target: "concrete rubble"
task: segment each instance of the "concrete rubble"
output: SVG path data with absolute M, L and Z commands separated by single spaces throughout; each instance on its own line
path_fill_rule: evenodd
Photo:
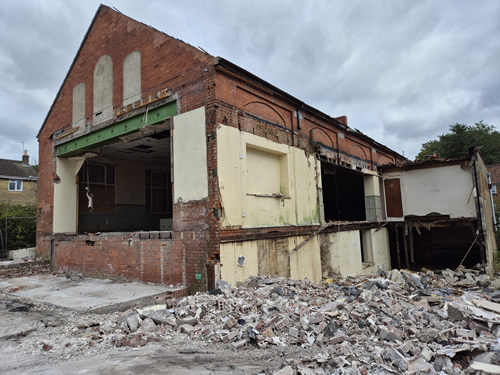
M 20 343 L 15 352 L 45 353 L 54 360 L 141 347 L 151 344 L 163 344 L 219 350 L 244 356 L 246 352 L 262 351 L 262 357 L 283 357 L 263 366 L 262 374 L 421 374 L 500 373 L 500 284 L 497 279 L 490 280 L 479 267 L 473 270 L 467 269 L 413 272 L 395 270 L 368 277 L 337 277 L 318 283 L 267 276 L 252 277 L 234 287 L 220 281 L 215 290 L 177 299 L 158 296 L 154 305 L 137 307 L 123 312 L 81 314 L 22 300 L 10 302 L 9 311 L 32 310 L 54 318 L 42 318 L 44 329 L 9 336 L 18 338 Z M 63 319 L 71 323 L 63 325 Z
M 491 368 L 500 364 L 500 302 L 497 279 L 492 281 L 479 270 L 458 269 L 435 272 L 430 271 L 415 273 L 395 270 L 370 278 L 341 278 L 329 279 L 318 285 L 311 282 L 266 276 L 252 277 L 236 288 L 226 287 L 176 300 L 158 300 L 156 305 L 130 311 L 117 319 L 122 331 L 113 338 L 115 345 L 141 345 L 169 331 L 177 331 L 196 339 L 211 343 L 221 343 L 236 351 L 251 347 L 261 348 L 297 346 L 312 349 L 313 356 L 289 360 L 276 374 L 375 374 L 379 373 L 440 374 L 475 373 L 474 368 Z

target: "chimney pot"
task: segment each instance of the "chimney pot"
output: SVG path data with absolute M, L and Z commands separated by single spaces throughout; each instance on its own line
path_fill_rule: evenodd
M 25 151 L 23 156 L 22 157 L 22 164 L 25 165 L 29 165 L 29 154 L 28 156 L 27 151 Z

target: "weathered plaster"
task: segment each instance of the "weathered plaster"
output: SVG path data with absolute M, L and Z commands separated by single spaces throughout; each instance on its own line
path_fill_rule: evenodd
M 141 99 L 141 51 L 134 51 L 128 55 L 125 59 L 123 63 L 123 105 L 125 106 Z
M 72 118 L 72 122 L 73 126 L 81 126 L 85 124 L 85 83 L 81 82 L 75 86 L 73 90 Z
M 113 65 L 111 57 L 108 55 L 104 55 L 99 60 L 96 65 L 94 72 L 93 103 L 93 121 L 94 125 L 110 120 L 113 116 Z
M 313 238 L 297 251 L 293 250 L 296 246 L 304 241 L 308 237 L 300 236 L 239 242 L 222 243 L 220 248 L 221 252 L 221 279 L 230 282 L 233 286 L 239 281 L 245 281 L 249 276 L 261 274 L 275 275 L 297 279 L 303 279 L 308 278 L 314 282 L 318 282 L 322 279 L 320 248 L 317 237 Z M 242 266 L 238 265 L 238 260 L 240 256 L 244 256 L 245 260 Z
M 174 202 L 183 201 L 200 200 L 208 197 L 207 153 L 206 143 L 205 106 L 174 117 L 173 142 L 174 168 Z
M 320 170 L 319 164 L 313 155 L 307 156 L 303 150 L 276 143 L 261 137 L 240 131 L 232 127 L 220 125 L 217 132 L 218 151 L 217 155 L 218 165 L 219 186 L 221 193 L 224 212 L 223 225 L 228 226 L 256 227 L 290 225 L 305 225 L 318 223 L 318 174 Z M 278 197 L 280 193 L 284 197 Z

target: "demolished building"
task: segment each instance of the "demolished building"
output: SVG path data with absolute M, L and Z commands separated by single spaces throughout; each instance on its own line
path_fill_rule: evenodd
M 393 164 L 384 165 L 380 169 L 384 179 L 384 189 L 387 212 L 387 221 L 392 223 L 392 248 L 396 250 L 392 252 L 393 266 L 400 268 L 417 268 L 424 267 L 443 269 L 447 267 L 455 268 L 461 265 L 472 267 L 477 264 L 488 264 L 487 272 L 491 275 L 493 258 L 496 252 L 495 221 L 487 170 L 477 148 L 471 147 L 468 155 L 460 159 L 440 159 L 434 158 L 424 161 L 407 162 L 399 165 Z
M 183 285 L 191 292 L 213 288 L 218 278 L 234 283 L 258 274 L 272 274 L 300 279 L 308 278 L 315 282 L 334 273 L 347 275 L 370 274 L 391 268 L 391 262 L 401 262 L 402 247 L 411 240 L 405 235 L 412 210 L 404 210 L 396 217 L 386 197 L 388 190 L 400 176 L 412 173 L 398 167 L 408 162 L 403 156 L 349 126 L 346 117 L 332 118 L 221 57 L 215 57 L 101 4 L 94 18 L 38 135 L 40 149 L 37 242 L 37 256 L 50 258 L 55 266 L 93 275 L 103 275 Z M 480 189 L 475 189 L 466 205 L 471 228 L 486 234 L 488 227 L 473 208 L 484 205 Z M 474 259 L 491 265 L 494 246 L 482 234 L 473 251 Z M 402 207 L 414 199 L 427 199 L 412 192 L 403 195 Z M 481 164 L 478 153 L 470 158 Z M 482 175 L 482 168 L 468 168 Z M 416 240 L 412 248 L 418 252 L 420 248 Z M 413 221 L 410 227 L 419 232 Z M 440 215 L 450 215 L 445 209 Z

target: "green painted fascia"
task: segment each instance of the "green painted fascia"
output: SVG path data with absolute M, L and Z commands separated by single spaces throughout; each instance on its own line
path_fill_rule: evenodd
M 81 136 L 56 146 L 56 152 L 57 156 L 72 156 L 83 151 L 90 151 L 96 148 L 116 141 L 118 137 L 124 136 L 132 133 L 146 126 L 155 124 L 164 120 L 177 114 L 176 100 L 161 106 L 150 110 L 141 114 L 115 123 L 106 127 Z

